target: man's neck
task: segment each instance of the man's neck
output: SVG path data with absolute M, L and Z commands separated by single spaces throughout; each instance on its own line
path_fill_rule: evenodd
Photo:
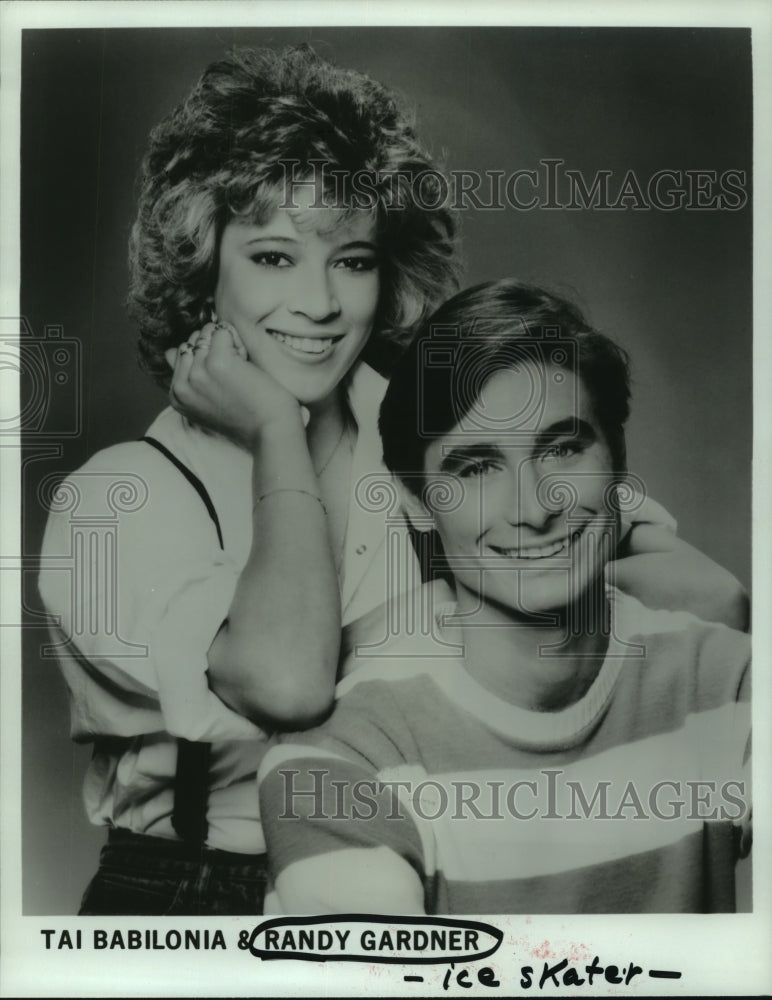
M 466 670 L 482 685 L 512 704 L 534 711 L 556 711 L 569 706 L 583 697 L 600 671 L 607 651 L 610 631 L 610 609 L 601 578 L 596 584 L 597 600 L 582 600 L 578 605 L 550 613 L 548 622 L 518 615 L 500 606 L 480 601 L 479 596 L 459 586 L 457 594 L 457 610 L 461 619 L 453 629 L 456 639 L 463 644 Z M 578 620 L 580 615 L 587 616 L 587 607 L 594 607 L 593 621 Z

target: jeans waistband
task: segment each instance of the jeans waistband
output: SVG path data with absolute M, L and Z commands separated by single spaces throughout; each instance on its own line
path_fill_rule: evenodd
M 195 863 L 199 864 L 204 862 L 222 867 L 227 866 L 231 867 L 266 866 L 266 853 L 250 854 L 226 851 L 201 845 L 192 845 L 182 841 L 136 833 L 120 828 L 113 828 L 109 830 L 107 843 L 103 851 L 103 860 L 107 860 L 112 851 L 120 852 L 122 866 L 127 867 L 135 858 L 137 867 L 144 868 L 153 861 Z

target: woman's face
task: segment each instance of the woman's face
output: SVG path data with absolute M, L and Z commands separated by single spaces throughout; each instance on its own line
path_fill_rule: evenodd
M 269 374 L 302 403 L 309 405 L 323 401 L 336 389 L 361 352 L 372 329 L 380 292 L 379 264 L 375 236 L 375 220 L 368 212 L 342 219 L 340 209 L 310 208 L 313 191 L 293 194 L 299 210 L 278 208 L 265 225 L 233 221 L 225 227 L 220 245 L 218 278 L 213 300 L 219 319 L 231 323 L 239 332 L 250 360 Z

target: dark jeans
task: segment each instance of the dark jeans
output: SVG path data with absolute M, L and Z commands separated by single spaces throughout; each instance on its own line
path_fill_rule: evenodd
M 266 855 L 246 855 L 190 846 L 176 841 L 134 834 L 127 831 L 112 830 L 100 856 L 100 867 L 83 895 L 79 915 L 258 915 L 262 914 L 266 883 Z

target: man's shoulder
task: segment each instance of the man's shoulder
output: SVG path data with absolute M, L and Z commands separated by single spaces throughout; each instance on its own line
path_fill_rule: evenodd
M 619 633 L 629 637 L 653 635 L 687 636 L 694 642 L 703 641 L 706 637 L 721 636 L 724 640 L 741 646 L 750 644 L 749 636 L 719 622 L 704 621 L 690 611 L 653 608 L 643 604 L 640 600 L 630 594 L 610 587 L 608 592 L 613 604 L 615 626 Z
M 737 697 L 746 682 L 751 658 L 751 639 L 748 634 L 735 630 L 721 623 L 703 621 L 689 612 L 648 608 L 635 598 L 617 591 L 614 595 L 614 617 L 615 637 L 630 649 L 637 648 L 641 651 L 640 661 L 648 673 L 666 673 L 683 685 L 690 685 L 700 701 Z

